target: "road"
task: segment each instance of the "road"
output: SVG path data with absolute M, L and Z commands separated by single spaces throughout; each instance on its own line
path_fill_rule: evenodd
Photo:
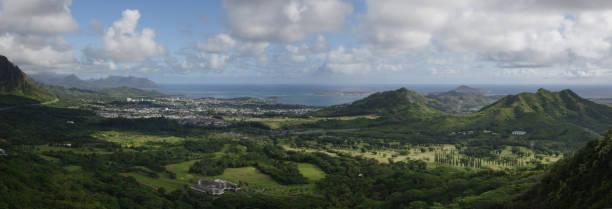
M 18 107 L 27 106 L 36 106 L 52 104 L 58 102 L 59 100 L 60 99 L 56 98 L 54 100 L 41 103 L 34 104 L 20 105 L 8 107 L 0 108 L 0 111 L 4 111 L 13 109 Z

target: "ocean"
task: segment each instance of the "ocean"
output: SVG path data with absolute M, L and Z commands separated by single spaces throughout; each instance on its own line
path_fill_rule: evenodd
M 271 84 L 208 84 L 204 85 L 182 84 L 161 84 L 159 87 L 154 89 L 165 94 L 185 96 L 191 98 L 213 97 L 220 98 L 252 97 L 267 100 L 274 100 L 281 103 L 292 104 L 299 104 L 317 106 L 327 106 L 348 103 L 365 97 L 369 93 L 398 89 L 404 87 L 422 94 L 449 91 L 460 85 L 442 84 L 432 84 L 428 85 L 418 84 L 378 84 L 356 85 L 315 85 Z M 564 89 L 571 89 L 582 97 L 589 98 L 612 98 L 612 86 L 578 85 L 573 86 L 561 85 L 543 85 L 539 86 L 533 85 L 469 85 L 469 87 L 485 89 L 489 95 L 502 95 L 515 94 L 523 92 L 536 92 L 539 88 L 543 88 L 553 91 L 558 91 Z

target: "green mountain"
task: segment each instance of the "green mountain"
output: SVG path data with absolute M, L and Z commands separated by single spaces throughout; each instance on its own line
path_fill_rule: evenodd
M 612 108 L 581 98 L 569 89 L 558 92 L 552 92 L 541 88 L 537 93 L 524 93 L 507 96 L 475 113 L 457 116 L 440 117 L 428 124 L 436 124 L 436 130 L 440 133 L 467 130 L 472 130 L 478 133 L 485 130 L 492 131 L 502 138 L 514 139 L 521 143 L 543 145 L 554 150 L 572 151 L 583 146 L 586 141 L 598 137 L 607 130 L 612 128 Z M 524 135 L 513 135 L 512 131 L 524 131 Z M 484 134 L 479 137 L 489 138 L 494 136 L 489 134 Z
M 309 127 L 328 129 L 358 129 L 351 134 L 355 136 L 407 140 L 421 143 L 459 143 L 466 140 L 480 140 L 484 143 L 503 143 L 531 147 L 537 147 L 549 150 L 571 152 L 584 145 L 586 141 L 597 137 L 606 130 L 612 129 L 612 108 L 581 98 L 569 89 L 558 92 L 552 92 L 542 89 L 535 93 L 524 93 L 506 96 L 498 101 L 483 108 L 478 112 L 460 115 L 446 114 L 441 111 L 448 107 L 433 99 L 424 97 L 405 89 L 377 93 L 351 104 L 334 106 L 315 112 L 312 116 L 337 116 L 374 114 L 382 116 L 375 120 L 366 120 L 342 121 L 334 120 L 317 122 Z M 526 132 L 522 135 L 513 135 L 514 131 Z M 453 134 L 458 132 L 469 133 L 460 136 Z
M 4 56 L 0 55 L 0 94 L 24 97 L 35 100 L 40 101 L 47 101 L 51 100 L 55 97 L 48 92 L 42 89 L 31 79 L 17 66 L 12 63 Z
M 449 108 L 433 99 L 424 97 L 415 92 L 408 90 L 405 88 L 401 88 L 396 90 L 375 93 L 363 99 L 354 102 L 350 104 L 338 105 L 326 108 L 323 109 L 314 113 L 315 116 L 344 116 L 357 115 L 376 114 L 382 116 L 389 116 L 395 118 L 416 117 L 442 114 L 441 110 Z
M 609 131 L 606 137 L 596 140 L 591 140 L 580 150 L 576 154 L 569 158 L 563 159 L 554 166 L 531 191 L 522 196 L 520 202 L 526 201 L 529 204 L 516 207 L 519 208 L 574 208 L 578 209 L 589 208 L 608 208 L 612 207 L 612 131 Z
M 132 97 L 134 98 L 149 97 L 147 98 L 164 96 L 165 95 L 157 91 L 149 90 L 144 90 L 135 88 L 127 87 L 104 88 L 100 89 L 93 89 L 69 88 L 61 86 L 41 84 L 41 87 L 49 91 L 58 96 L 61 100 L 80 99 L 89 99 L 108 100 L 125 99 L 125 97 Z
M 450 108 L 445 110 L 445 112 L 452 113 L 464 113 L 475 112 L 479 110 L 483 107 L 492 103 L 496 101 L 496 99 L 485 95 L 486 91 L 482 89 L 473 88 L 463 85 L 453 90 L 446 92 L 429 94 L 426 97 L 437 100 L 441 103 L 445 104 Z
M 528 119 L 538 118 L 538 120 L 546 120 L 571 123 L 585 128 L 590 131 L 602 133 L 611 128 L 612 128 L 612 110 L 609 106 L 598 104 L 589 100 L 582 98 L 569 89 L 563 90 L 559 92 L 552 92 L 544 89 L 540 89 L 535 93 L 523 93 L 516 95 L 510 95 L 482 109 L 481 113 L 488 118 L 493 118 L 498 121 L 514 121 L 518 120 L 527 123 L 532 123 L 536 121 L 524 121 Z
M 94 90 L 106 88 L 126 87 L 137 88 L 153 88 L 157 87 L 157 84 L 150 80 L 146 78 L 142 78 L 130 76 L 109 76 L 105 78 L 83 80 L 77 76 L 73 74 L 67 75 L 63 75 L 51 73 L 41 73 L 30 75 L 33 79 L 39 82 L 51 85 L 62 86 L 68 88 L 74 88 Z

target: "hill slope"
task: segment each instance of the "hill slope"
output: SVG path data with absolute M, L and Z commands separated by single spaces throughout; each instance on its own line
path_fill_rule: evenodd
M 0 94 L 9 95 L 20 96 L 39 101 L 46 101 L 51 100 L 55 97 L 53 95 L 37 86 L 37 84 L 32 80 L 24 73 L 22 72 L 20 68 L 12 63 L 4 56 L 0 55 Z
M 582 98 L 569 89 L 563 90 L 559 92 L 552 92 L 544 89 L 540 89 L 535 93 L 523 93 L 516 95 L 510 95 L 482 109 L 482 113 L 487 117 L 494 118 L 498 121 L 503 121 L 522 120 L 536 116 L 542 119 L 568 122 L 601 133 L 611 128 L 612 124 L 612 108 Z
M 401 117 L 414 117 L 440 114 L 442 109 L 448 108 L 446 106 L 434 100 L 422 96 L 415 92 L 408 90 L 405 88 L 401 88 L 396 90 L 375 93 L 363 99 L 354 102 L 350 104 L 338 105 L 323 109 L 314 113 L 317 116 L 345 116 L 354 115 L 377 114 L 382 116 Z
M 532 190 L 522 197 L 528 200 L 530 206 L 521 206 L 525 208 L 608 208 L 612 207 L 612 131 L 609 131 L 606 137 L 601 139 L 589 141 L 586 145 L 573 156 L 565 159 L 557 163 Z
M 120 87 L 143 88 L 153 88 L 157 87 L 157 84 L 150 80 L 146 78 L 142 78 L 130 76 L 111 76 L 104 78 L 84 80 L 80 78 L 73 74 L 69 75 L 62 75 L 56 74 L 45 73 L 41 74 L 35 74 L 31 76 L 38 81 L 47 84 L 61 86 L 71 88 L 87 89 L 92 90 L 92 89 L 113 88 Z
M 445 114 L 441 111 L 445 106 L 432 99 L 423 97 L 404 88 L 399 90 L 377 93 L 348 105 L 334 106 L 315 112 L 314 116 L 335 116 L 373 114 L 382 116 L 375 120 L 329 121 L 320 121 L 309 126 L 314 128 L 333 129 L 356 129 L 351 134 L 355 136 L 404 140 L 422 143 L 430 142 L 443 143 L 460 143 L 471 140 L 480 140 L 484 143 L 504 143 L 564 152 L 571 152 L 583 146 L 586 141 L 597 137 L 606 130 L 612 129 L 612 108 L 589 101 L 578 96 L 570 90 L 552 92 L 542 89 L 535 93 L 523 93 L 516 95 L 509 95 L 475 113 L 459 115 Z M 513 131 L 526 131 L 524 135 L 517 136 L 512 134 Z M 466 132 L 471 134 L 458 136 L 456 132 Z
M 486 90 L 473 88 L 466 86 L 462 85 L 453 90 L 446 92 L 430 94 L 425 97 L 427 97 L 438 101 L 449 106 L 451 108 L 445 111 L 451 113 L 461 113 L 474 112 L 479 110 L 479 109 L 496 101 L 496 99 L 489 97 L 485 95 Z

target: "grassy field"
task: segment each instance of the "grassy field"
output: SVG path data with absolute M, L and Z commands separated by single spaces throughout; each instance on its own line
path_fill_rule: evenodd
M 309 179 L 310 182 L 315 182 L 325 177 L 325 174 L 320 168 L 313 164 L 307 163 L 298 163 L 298 169 L 303 176 Z
M 139 133 L 131 132 L 106 131 L 105 131 L 101 131 L 94 134 L 92 136 L 99 139 L 120 144 L 123 146 L 136 147 L 143 146 L 152 143 L 176 143 L 184 141 L 184 138 L 177 137 L 171 136 L 160 136 L 144 135 Z
M 168 191 L 172 191 L 182 187 L 185 185 L 192 185 L 198 180 L 204 178 L 204 177 L 197 175 L 188 173 L 190 166 L 198 160 L 192 160 L 175 164 L 171 164 L 165 166 L 167 170 L 176 174 L 176 178 L 172 179 L 167 176 L 167 174 L 161 173 L 157 173 L 159 177 L 155 178 L 147 176 L 138 172 L 132 172 L 122 173 L 122 175 L 134 177 L 137 181 L 154 189 L 157 189 L 161 187 L 165 188 Z M 151 171 L 147 168 L 137 167 L 141 169 Z
M 450 144 L 443 144 L 441 145 L 417 146 L 412 146 L 408 148 L 394 149 L 380 149 L 368 150 L 364 152 L 360 149 L 343 148 L 328 146 L 324 149 L 307 148 L 301 147 L 297 148 L 293 148 L 288 145 L 282 146 L 287 150 L 310 152 L 321 152 L 334 156 L 337 154 L 326 151 L 329 150 L 334 152 L 347 154 L 353 156 L 358 156 L 366 158 L 374 159 L 382 163 L 389 163 L 389 160 L 396 162 L 404 161 L 408 159 L 413 160 L 421 160 L 427 163 L 429 167 L 435 167 L 440 166 L 435 163 L 435 156 L 436 152 L 444 152 L 456 151 L 458 156 L 465 156 L 459 153 L 455 146 Z M 512 153 L 512 146 L 506 146 L 497 157 L 502 158 L 506 157 L 515 158 L 524 163 L 539 158 L 542 164 L 548 164 L 553 163 L 564 157 L 560 155 L 558 156 L 541 154 L 536 154 L 534 151 L 524 147 L 517 147 L 522 152 L 527 154 L 521 157 Z M 483 166 L 495 169 L 513 168 L 514 167 L 495 164 L 494 162 L 483 162 Z M 358 146 L 362 147 L 363 143 Z
M 247 121 L 260 122 L 268 126 L 272 129 L 278 129 L 284 126 L 288 126 L 312 123 L 323 120 L 349 120 L 362 119 L 360 118 L 367 119 L 375 119 L 379 117 L 375 115 L 362 115 L 360 116 L 354 116 L 332 117 L 323 117 L 301 118 L 274 117 L 268 118 L 258 118 L 236 117 L 224 117 L 224 120 L 231 121 Z
M 259 170 L 251 166 L 246 167 L 236 168 L 226 168 L 222 175 L 210 177 L 212 179 L 220 179 L 230 181 L 236 183 L 242 182 L 243 183 L 247 183 L 249 187 L 254 188 L 268 188 L 270 187 L 281 186 L 269 176 L 260 172 Z
M 182 181 L 188 182 L 194 179 L 197 179 L 202 178 L 201 176 L 189 173 L 188 174 L 189 169 L 194 163 L 198 161 L 199 160 L 190 160 L 192 161 L 187 161 L 175 164 L 171 164 L 166 166 L 166 169 L 176 174 L 176 179 Z
M 65 166 L 64 168 L 70 172 L 78 172 L 82 171 L 82 167 L 81 166 L 71 165 L 69 166 Z
M 191 185 L 191 183 L 187 181 L 183 181 L 175 179 L 171 179 L 165 176 L 160 176 L 159 178 L 155 178 L 147 176 L 137 172 L 130 172 L 126 173 L 121 173 L 121 175 L 126 176 L 130 176 L 134 178 L 140 183 L 144 185 L 148 186 L 156 190 L 161 187 L 162 187 L 167 191 L 173 191 L 180 188 L 184 185 Z

